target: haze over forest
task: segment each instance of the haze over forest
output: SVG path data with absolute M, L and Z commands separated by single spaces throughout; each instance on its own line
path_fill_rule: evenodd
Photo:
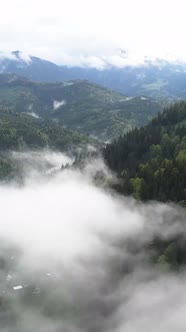
M 186 50 L 184 45 L 185 17 L 185 5 L 183 0 L 168 2 L 137 0 L 91 2 L 83 0 L 55 1 L 51 3 L 42 1 L 15 0 L 3 2 L 0 15 L 0 209 L 0 332 L 143 332 L 185 332 L 186 280 Z

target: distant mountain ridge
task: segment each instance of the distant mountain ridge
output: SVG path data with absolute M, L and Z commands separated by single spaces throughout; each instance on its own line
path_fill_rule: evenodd
M 35 81 L 48 82 L 57 82 L 80 79 L 83 80 L 88 80 L 95 83 L 130 96 L 139 96 L 143 95 L 161 99 L 170 100 L 182 99 L 186 98 L 186 63 L 182 62 L 171 62 L 160 59 L 156 59 L 155 62 L 148 60 L 143 64 L 137 66 L 127 65 L 122 68 L 111 66 L 101 70 L 95 68 L 85 67 L 86 68 L 76 67 L 59 66 L 51 62 L 32 56 L 25 56 L 22 52 L 16 51 L 6 56 L 0 55 L 0 73 L 12 73 L 23 76 Z
M 62 76 L 62 72 L 60 66 L 46 60 L 38 58 L 39 57 L 30 56 L 26 56 L 26 57 L 19 51 L 15 51 L 10 54 L 11 55 L 0 56 L 0 72 L 3 73 L 11 73 L 26 77 L 29 79 L 36 81 L 54 82 L 58 81 L 59 82 L 63 81 Z
M 162 111 L 162 105 L 153 99 L 148 97 L 127 97 L 121 94 L 84 80 L 70 81 L 59 83 L 44 83 L 31 81 L 13 74 L 0 74 L 0 104 L 9 108 L 18 113 L 28 113 L 34 117 L 38 117 L 50 120 L 74 130 L 90 135 L 105 141 L 112 139 L 130 130 L 135 127 L 139 127 L 149 122 L 157 113 Z

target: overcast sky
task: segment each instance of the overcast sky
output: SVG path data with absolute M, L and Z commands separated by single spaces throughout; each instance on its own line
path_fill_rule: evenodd
M 123 54 L 120 53 L 119 49 L 125 49 L 130 52 L 135 60 L 140 58 L 143 55 L 161 56 L 166 54 L 166 56 L 174 55 L 186 58 L 186 45 L 185 41 L 186 21 L 185 17 L 186 9 L 186 0 L 71 0 L 7 0 L 1 2 L 0 21 L 0 51 L 20 50 L 27 53 L 48 59 L 58 63 L 77 64 L 84 60 L 84 56 L 89 56 L 86 61 L 93 62 L 99 62 L 96 64 L 101 66 L 99 57 L 112 59 L 112 63 L 122 61 Z

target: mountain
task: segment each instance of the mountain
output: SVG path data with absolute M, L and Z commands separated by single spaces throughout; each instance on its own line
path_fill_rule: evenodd
M 17 165 L 10 155 L 11 151 L 36 151 L 48 148 L 57 151 L 68 152 L 78 156 L 80 150 L 86 151 L 90 145 L 97 148 L 100 147 L 100 143 L 91 138 L 74 131 L 67 129 L 48 120 L 38 119 L 26 114 L 16 113 L 0 105 L 0 180 L 5 180 L 8 178 L 12 178 L 16 176 L 21 172 L 20 165 Z
M 62 151 L 66 150 L 70 147 L 74 145 L 92 143 L 96 142 L 96 141 L 86 136 L 74 131 L 72 131 L 52 122 L 49 120 L 38 119 L 26 114 L 18 113 L 13 112 L 13 111 L 2 106 L 0 106 L 0 151 L 16 150 L 29 149 L 36 149 L 48 147 Z
M 186 63 L 173 63 L 162 60 L 159 60 L 155 62 L 148 62 L 142 65 L 136 66 L 131 65 L 121 68 L 111 66 L 108 68 L 102 70 L 98 70 L 94 68 L 69 68 L 62 66 L 64 80 L 73 79 L 86 79 L 129 96 L 140 96 L 142 95 L 162 100 L 173 101 L 186 98 Z
M 129 96 L 139 96 L 143 95 L 155 98 L 169 100 L 182 99 L 186 98 L 186 63 L 178 61 L 176 62 L 172 62 L 159 59 L 152 60 L 146 59 L 143 64 L 134 65 L 128 64 L 121 68 L 111 65 L 107 65 L 105 68 L 99 69 L 87 67 L 74 67 L 60 66 L 34 56 L 26 57 L 19 51 L 15 51 L 8 56 L 4 56 L 0 55 L 0 73 L 12 73 L 23 76 L 35 81 L 48 82 L 58 82 L 72 80 L 88 80 L 95 83 Z
M 23 53 L 19 51 L 14 51 L 7 55 L 0 54 L 0 72 L 3 73 L 12 73 L 29 78 L 29 79 L 37 81 L 51 82 L 62 81 L 62 79 L 63 81 L 61 68 L 55 64 L 40 58 L 31 56 L 32 57 L 23 55 Z
M 135 129 L 112 143 L 107 145 L 103 152 L 105 160 L 109 167 L 117 173 L 119 178 L 118 190 L 126 194 L 132 195 L 138 199 L 148 200 L 173 201 L 186 206 L 186 102 L 182 101 L 172 106 L 156 117 L 146 126 L 139 129 Z
M 87 81 L 71 81 L 60 83 L 46 83 L 34 82 L 16 75 L 10 74 L 0 74 L 0 104 L 9 108 L 16 112 L 23 113 L 28 113 L 33 116 L 52 120 L 67 127 L 99 138 L 105 141 L 117 136 L 122 133 L 147 123 L 159 112 L 162 111 L 162 105 L 151 98 L 143 97 L 127 97 L 123 95 Z

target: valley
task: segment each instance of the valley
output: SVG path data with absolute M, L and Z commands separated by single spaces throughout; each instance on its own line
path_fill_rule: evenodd
M 186 61 L 178 59 L 171 60 L 158 57 L 152 57 L 144 56 L 140 63 L 132 63 L 132 59 L 130 59 L 130 54 L 123 54 L 121 49 L 117 56 L 119 62 L 123 62 L 122 66 L 115 65 L 103 58 L 95 57 L 95 65 L 89 66 L 85 59 L 85 64 L 80 66 L 76 65 L 57 65 L 50 61 L 34 56 L 25 55 L 20 51 L 14 51 L 7 55 L 0 54 L 0 72 L 6 74 L 13 73 L 19 76 L 25 77 L 33 81 L 53 83 L 66 81 L 85 80 L 103 86 L 108 89 L 121 93 L 127 96 L 139 97 L 140 96 L 147 96 L 161 101 L 172 102 L 186 98 Z M 102 61 L 101 69 L 96 67 L 96 62 Z
M 147 124 L 153 117 L 163 110 L 163 106 L 160 102 L 148 97 L 127 97 L 123 95 L 87 81 L 76 81 L 57 83 L 37 83 L 17 76 L 12 74 L 0 74 L 0 105 L 4 106 L 17 113 L 27 114 L 31 117 L 39 117 L 40 119 L 53 121 L 53 122 L 69 129 L 81 132 L 83 134 L 97 138 L 103 141 L 107 141 L 119 136 L 134 128 Z
M 134 332 L 139 331 L 144 326 L 151 326 L 152 320 L 155 330 L 159 330 L 158 316 L 161 310 L 166 332 L 170 330 L 170 323 L 177 332 L 177 321 L 171 323 L 168 312 L 179 315 L 185 305 L 184 292 L 185 287 L 186 241 L 186 181 L 186 103 L 183 99 L 172 103 L 170 98 L 161 99 L 152 91 L 164 89 L 166 85 L 158 77 L 158 83 L 144 83 L 141 95 L 126 95 L 86 80 L 73 80 L 58 82 L 37 82 L 13 73 L 2 73 L 0 77 L 0 193 L 1 201 L 0 248 L 0 329 L 10 332 L 29 332 L 34 330 L 54 332 L 64 331 L 75 332 L 81 331 L 90 332 L 118 331 L 123 330 Z M 175 310 L 175 301 L 179 304 Z M 184 322 L 182 314 L 180 320 Z
M 136 0 L 71 0 L 65 1 L 7 0 L 1 2 L 0 19 L 0 332 L 185 332 L 186 284 L 186 51 L 185 40 L 186 22 L 185 18 L 186 4 L 183 0 L 160 1 Z

